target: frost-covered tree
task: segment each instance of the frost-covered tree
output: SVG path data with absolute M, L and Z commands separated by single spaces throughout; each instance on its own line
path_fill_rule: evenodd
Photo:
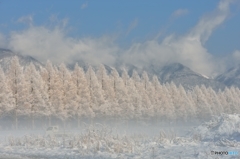
M 178 89 L 179 93 L 178 100 L 179 104 L 178 102 L 179 107 L 177 111 L 177 114 L 181 114 L 179 119 L 184 119 L 182 120 L 187 121 L 187 119 L 192 118 L 196 115 L 196 111 L 193 104 L 187 95 L 186 91 L 185 90 L 181 84 Z
M 205 97 L 205 99 L 212 113 L 213 116 L 214 114 L 213 110 L 214 111 L 215 111 L 214 104 L 212 103 L 213 101 L 212 102 L 210 95 L 212 94 L 209 93 L 209 89 L 208 91 L 205 85 L 201 85 L 200 88 Z
M 131 77 L 137 90 L 139 90 L 139 88 L 141 84 L 141 77 L 140 79 L 139 75 L 136 70 L 133 70 L 132 77 Z
M 65 128 L 65 123 L 67 119 L 74 116 L 77 109 L 77 105 L 75 100 L 73 99 L 75 98 L 74 91 L 74 85 L 72 80 L 71 75 L 69 71 L 66 67 L 65 64 L 62 63 L 59 67 L 58 77 L 59 79 L 58 83 L 59 85 L 57 94 L 59 95 L 59 104 L 56 109 L 58 114 L 60 118 L 63 122 Z
M 100 107 L 103 103 L 104 105 L 104 100 L 102 90 L 98 82 L 98 80 L 95 73 L 92 68 L 91 66 L 90 66 L 87 71 L 86 73 L 86 77 L 88 82 L 88 86 L 90 91 L 90 107 L 93 111 L 96 114 L 91 114 L 91 117 L 94 117 L 95 115 L 99 116 L 100 112 Z
M 153 89 L 152 92 L 152 96 L 151 100 L 153 105 L 153 109 L 155 113 L 154 115 L 156 119 L 160 118 L 161 114 L 161 106 L 162 90 L 162 86 L 159 81 L 156 75 L 154 75 L 152 79 L 152 85 Z
M 12 114 L 14 119 L 15 125 L 15 129 L 18 129 L 18 118 L 21 114 L 22 115 L 27 113 L 25 112 L 28 108 L 27 109 L 25 104 L 26 100 L 26 91 L 27 93 L 26 85 L 23 73 L 23 70 L 19 63 L 19 61 L 17 57 L 16 56 L 12 58 L 9 68 L 7 72 L 7 76 L 10 89 L 14 99 L 14 105 L 12 110 Z
M 226 98 L 226 100 L 228 104 L 230 109 L 230 113 L 237 113 L 238 111 L 238 110 L 235 98 L 234 97 L 234 91 L 231 91 L 231 89 L 227 88 L 224 90 L 224 95 Z
M 170 92 L 169 93 L 168 87 L 169 89 L 169 84 L 167 83 L 167 84 L 162 86 L 163 90 L 161 101 L 161 119 L 164 121 L 170 120 L 174 120 L 176 119 L 175 108 L 173 104 L 173 103 Z
M 232 86 L 231 88 L 230 86 L 230 90 L 232 94 L 233 98 L 234 108 L 235 106 L 235 112 L 233 113 L 240 113 L 240 108 L 239 110 L 240 106 L 240 102 L 239 95 L 237 93 L 237 89 L 236 88 Z
M 104 93 L 104 97 L 105 99 L 110 98 L 112 97 L 110 96 L 114 94 L 112 94 L 113 92 L 113 88 L 111 88 L 111 80 L 108 75 L 104 65 L 102 64 L 101 64 L 98 69 L 97 72 L 97 74 L 98 82 L 101 88 L 104 92 L 102 93 Z
M 91 108 L 90 107 L 90 92 L 85 74 L 82 68 L 77 65 L 79 64 L 76 64 L 73 71 L 72 76 L 74 87 L 75 100 L 77 105 L 76 113 L 78 122 L 78 128 L 80 125 L 80 118 L 83 117 L 87 117 L 92 115 L 93 114 L 94 114 Z
M 118 102 L 119 99 L 122 98 L 122 92 L 121 94 L 120 90 L 122 86 L 119 87 L 120 82 L 120 78 L 118 73 L 116 69 L 113 69 L 111 72 L 110 78 L 111 82 L 111 88 L 113 88 L 113 96 L 111 101 L 111 105 L 112 113 L 113 113 L 115 114 L 111 114 L 115 117 L 119 117 L 121 114 L 121 107 L 119 107 Z
M 197 118 L 197 106 L 193 98 L 193 91 L 188 90 L 186 93 L 187 97 L 189 101 L 188 104 L 192 109 L 193 110 L 188 110 L 192 113 L 187 115 L 189 116 L 188 117 L 191 119 Z M 187 107 L 186 107 L 187 109 L 189 108 Z
M 49 61 L 47 61 L 45 68 L 41 68 L 40 74 L 41 74 L 43 81 L 43 85 L 45 96 L 46 96 L 45 101 L 46 106 L 45 115 L 47 116 L 48 120 L 48 125 L 51 126 L 52 122 L 52 116 L 56 116 L 56 112 L 55 105 L 57 105 L 58 100 L 58 96 L 55 92 L 57 91 L 57 77 L 58 77 L 56 72 L 57 72 L 54 68 L 51 62 Z
M 236 106 L 238 110 L 237 111 L 238 115 L 240 112 L 240 92 L 239 88 L 235 87 L 231 87 L 231 89 L 234 93 L 233 92 L 234 96 L 234 97 L 236 101 L 236 105 L 238 106 Z
M 6 115 L 13 109 L 14 105 L 14 100 L 13 95 L 8 85 L 8 82 L 4 73 L 1 67 L 0 68 L 0 118 L 4 116 L 5 115 Z
M 129 79 L 127 89 L 127 93 L 130 99 L 129 101 L 132 105 L 134 109 L 134 118 L 139 119 L 141 118 L 142 114 L 142 108 L 141 97 L 137 89 L 136 88 L 135 84 L 133 80 L 134 79 Z
M 176 113 L 177 117 L 176 115 L 176 118 L 181 119 L 187 120 L 186 119 L 186 110 L 184 108 L 185 105 L 183 105 L 182 98 L 180 94 L 179 90 L 173 82 L 169 83 L 171 84 L 166 84 L 166 86 L 170 95 L 170 96 L 172 100 L 173 106 L 174 104 L 174 109 Z
M 132 119 L 134 115 L 134 109 L 133 105 L 130 101 L 128 94 L 128 91 L 126 86 L 125 88 L 124 82 L 120 77 L 119 80 L 117 90 L 117 95 L 118 99 L 117 100 L 120 111 L 120 115 L 119 117 L 123 119 Z
M 196 113 L 198 118 L 201 119 L 209 119 L 211 117 L 212 113 L 212 112 L 209 105 L 206 100 L 206 96 L 203 93 L 199 86 L 197 86 L 194 88 L 193 95 L 193 99 L 196 105 Z
M 103 95 L 104 99 L 104 104 L 102 104 L 100 108 L 101 112 L 100 113 L 101 115 L 106 117 L 107 116 L 111 116 L 113 114 L 113 110 L 110 108 L 113 106 L 115 93 L 114 92 L 114 87 L 112 85 L 112 80 L 108 75 L 104 65 L 100 65 L 99 69 L 98 67 L 97 75 L 99 84 L 102 90 Z
M 36 128 L 35 127 L 35 122 L 34 122 L 36 117 L 43 117 L 45 114 L 46 109 L 45 100 L 46 97 L 44 93 L 44 88 L 43 81 L 38 71 L 36 71 L 35 66 L 31 63 L 26 69 L 24 73 L 25 78 L 26 82 L 27 94 L 26 104 L 28 109 L 28 114 L 30 114 L 32 123 L 32 129 Z
M 142 105 L 144 108 L 144 113 L 142 113 L 146 116 L 144 117 L 153 117 L 154 113 L 154 112 L 151 101 L 151 90 L 152 92 L 151 85 L 149 79 L 149 78 L 146 72 L 144 71 L 142 75 L 141 82 L 142 83 L 138 85 L 138 88 L 140 92 L 142 99 Z
M 137 94 L 137 91 L 134 87 L 133 83 L 128 74 L 126 70 L 123 68 L 120 81 L 120 85 L 119 85 L 122 95 L 122 99 L 120 99 L 119 104 L 122 110 L 121 109 L 122 114 L 124 114 L 123 118 L 126 119 L 133 119 L 135 115 L 135 110 L 133 100 L 131 99 L 133 94 L 132 90 L 133 91 L 135 91 Z M 138 95 L 136 94 L 135 98 L 138 98 Z M 133 90 L 130 89 L 134 88 Z
M 227 88 L 223 91 L 216 92 L 212 88 L 203 86 L 199 86 L 187 91 L 180 84 L 178 87 L 173 83 L 161 85 L 155 74 L 150 81 L 148 75 L 144 70 L 141 76 L 134 70 L 130 79 L 127 72 L 124 68 L 120 77 L 117 70 L 114 67 L 108 75 L 104 65 L 100 65 L 96 75 L 92 67 L 89 67 L 86 73 L 76 64 L 73 71 L 68 70 L 63 63 L 58 67 L 52 65 L 48 60 L 45 67 L 40 67 L 40 70 L 36 70 L 33 64 L 27 66 L 25 70 L 20 66 L 18 59 L 14 56 L 5 76 L 4 72 L 0 68 L 0 114 L 9 114 L 14 117 L 15 127 L 18 128 L 18 119 L 21 115 L 25 117 L 30 116 L 34 127 L 34 119 L 38 117 L 47 117 L 51 126 L 51 117 L 62 119 L 64 123 L 68 119 L 77 119 L 79 124 L 81 118 L 91 118 L 95 117 L 108 119 L 109 117 L 125 119 L 141 119 L 152 118 L 164 120 L 173 120 L 177 119 L 186 120 L 196 117 L 200 119 L 206 119 L 213 115 L 218 115 L 222 113 L 240 113 L 240 89 L 233 87 Z
M 231 112 L 230 106 L 229 105 L 227 101 L 227 99 L 225 95 L 225 91 L 218 91 L 217 95 L 220 103 L 223 109 L 223 112 L 222 113 L 230 114 Z
M 130 81 L 129 79 L 130 84 L 129 85 L 131 90 L 135 89 L 136 91 L 135 95 L 133 97 L 134 104 L 136 115 L 136 117 L 140 118 L 142 116 L 143 110 L 144 109 L 142 103 L 141 88 L 142 88 L 141 85 L 141 79 L 138 74 L 136 70 L 133 70 L 132 76 Z
M 206 93 L 205 92 L 206 96 L 206 99 L 209 104 L 213 115 L 221 115 L 219 114 L 223 113 L 223 108 L 215 91 L 210 87 L 206 89 L 204 89 Z
M 126 88 L 127 84 L 127 83 L 129 79 L 129 76 L 126 70 L 126 69 L 123 68 L 121 76 L 125 86 Z

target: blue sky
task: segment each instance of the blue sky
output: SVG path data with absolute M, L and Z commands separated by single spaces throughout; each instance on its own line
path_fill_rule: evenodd
M 190 67 L 199 72 L 207 74 L 213 74 L 220 65 L 224 65 L 223 70 L 227 66 L 226 61 L 232 61 L 227 57 L 232 56 L 240 59 L 240 5 L 239 0 L 204 0 L 198 1 L 184 0 L 174 1 L 154 0 L 150 2 L 145 0 L 131 1 L 127 0 L 115 1 L 68 1 L 64 0 L 36 1 L 24 0 L 18 1 L 0 0 L 0 46 L 9 48 L 17 52 L 34 56 L 42 60 L 50 59 L 60 61 L 64 61 L 74 59 L 77 57 L 84 58 L 93 62 L 113 63 L 117 56 L 122 59 L 135 58 L 134 64 L 138 65 L 142 63 L 153 63 L 156 56 L 167 61 L 180 62 Z M 48 46 L 61 45 L 61 43 L 67 43 L 65 47 L 57 50 Z M 201 42 L 197 44 L 187 41 L 194 36 Z M 182 50 L 182 53 L 177 53 L 179 57 L 180 61 L 173 58 L 178 50 Z M 194 66 L 199 57 L 201 66 Z M 41 41 L 45 41 L 45 38 L 47 42 L 38 46 Z M 69 53 L 60 53 L 62 49 Z M 60 59 L 56 60 L 57 51 Z M 195 48 L 197 50 L 195 54 L 186 52 L 194 52 Z M 69 47 L 76 48 L 73 50 L 68 50 Z M 212 63 L 218 59 L 217 65 Z M 184 59 L 183 56 L 193 56 Z M 157 60 L 163 64 L 164 60 Z M 221 4 L 226 7 L 221 9 Z M 220 21 L 215 20 L 220 17 Z M 44 49 L 39 50 L 40 46 Z M 167 53 L 170 50 L 175 51 Z M 90 56 L 87 59 L 86 54 Z

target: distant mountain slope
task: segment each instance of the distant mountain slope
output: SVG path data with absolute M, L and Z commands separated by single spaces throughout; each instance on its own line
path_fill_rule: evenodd
M 112 67 L 107 65 L 104 65 L 108 73 L 110 73 L 114 66 L 117 70 L 121 74 L 123 67 L 128 71 L 129 76 L 133 75 L 132 74 L 133 70 L 135 70 L 141 75 L 144 70 L 149 74 L 150 79 L 152 75 L 157 75 L 161 83 L 167 83 L 173 82 L 178 85 L 182 84 L 185 88 L 190 89 L 197 85 L 204 85 L 207 87 L 211 87 L 215 90 L 224 89 L 226 85 L 229 86 L 233 85 L 240 87 L 240 66 L 237 68 L 229 70 L 228 72 L 220 76 L 216 79 L 209 79 L 208 77 L 199 74 L 193 71 L 189 68 L 179 63 L 168 64 L 163 67 L 155 65 L 151 65 L 146 67 L 140 68 L 131 64 L 119 63 Z M 31 62 L 38 68 L 43 65 L 37 60 L 30 56 L 25 56 L 12 52 L 11 50 L 0 48 L 0 66 L 5 70 L 8 68 L 12 57 L 17 56 L 22 66 L 28 66 Z M 73 70 L 75 63 L 76 63 L 86 71 L 90 64 L 84 61 L 75 61 L 74 63 L 67 65 L 69 69 Z M 97 66 L 92 66 L 95 71 L 97 70 Z
M 0 48 L 0 66 L 5 70 L 7 70 L 10 64 L 11 59 L 15 56 L 17 56 L 19 59 L 20 65 L 24 66 L 22 67 L 29 65 L 31 62 L 38 68 L 43 65 L 39 62 L 39 61 L 30 56 L 25 56 L 15 53 L 8 49 L 6 49 Z
M 193 71 L 189 68 L 179 63 L 172 63 L 174 64 L 169 64 L 163 67 L 151 66 L 144 69 L 151 74 L 156 74 L 158 77 L 161 83 L 173 82 L 177 85 L 181 85 L 189 89 L 197 85 L 204 85 L 207 87 L 212 87 L 214 90 L 223 89 L 225 88 L 225 85 L 213 79 L 209 79 L 207 76 L 201 75 Z
M 216 78 L 217 81 L 221 82 L 230 87 L 231 86 L 239 87 L 240 89 L 240 65 L 237 66 L 237 67 L 229 69 L 229 70 L 222 74 L 217 77 Z

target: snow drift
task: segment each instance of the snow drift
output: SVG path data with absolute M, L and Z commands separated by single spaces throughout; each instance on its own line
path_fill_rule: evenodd
M 215 141 L 213 142 L 222 141 L 226 141 L 226 140 L 239 142 L 240 140 L 240 114 L 222 114 L 219 116 L 215 116 L 208 122 L 206 122 L 199 126 L 193 130 L 192 135 L 196 137 L 198 136 L 200 140 L 205 141 Z

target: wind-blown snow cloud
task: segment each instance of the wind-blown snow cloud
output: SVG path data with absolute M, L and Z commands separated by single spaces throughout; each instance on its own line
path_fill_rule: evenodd
M 240 63 L 240 50 L 235 50 L 232 55 L 232 59 L 230 60 L 234 61 L 235 65 L 239 65 Z
M 131 31 L 137 27 L 138 23 L 138 19 L 134 19 L 136 20 L 132 21 L 128 28 L 126 35 L 128 35 Z
M 6 40 L 4 35 L 0 33 L 0 47 L 3 47 L 3 49 L 6 45 Z
M 88 3 L 86 2 L 81 5 L 81 9 L 84 9 L 88 7 Z
M 208 39 L 209 37 L 212 33 L 215 28 L 221 24 L 222 24 L 229 14 L 229 10 L 230 4 L 234 1 L 232 0 L 222 0 L 218 5 L 217 9 L 215 11 L 208 15 L 203 17 L 198 23 L 191 31 L 189 34 L 190 37 L 199 39 L 203 43 L 205 43 Z
M 188 14 L 188 10 L 186 9 L 180 9 L 176 10 L 175 12 L 173 12 L 172 16 L 174 17 L 178 17 Z
M 49 17 L 49 20 L 51 24 L 51 25 L 56 26 L 62 28 L 68 27 L 67 26 L 68 22 L 68 18 L 60 19 L 59 19 L 57 15 L 53 14 Z
M 25 23 L 29 25 L 32 25 L 33 21 L 33 16 L 31 15 L 27 15 L 29 16 L 24 16 L 19 18 L 17 21 L 17 22 L 21 23 Z
M 113 54 L 117 49 L 113 44 L 113 40 L 109 37 L 104 37 L 92 39 L 90 38 L 75 39 L 67 36 L 65 30 L 62 28 L 57 27 L 50 29 L 42 26 L 40 27 L 31 27 L 25 31 L 19 32 L 13 32 L 10 37 L 9 47 L 13 50 L 20 53 L 30 55 L 42 61 L 46 61 L 48 59 L 52 61 L 57 63 L 62 62 L 69 62 L 74 59 L 75 60 L 81 59 L 89 62 L 94 64 L 99 63 L 105 63 L 109 64 L 113 63 L 115 59 Z
M 124 60 L 129 62 L 133 62 L 139 65 L 155 63 L 156 64 L 163 65 L 168 62 L 179 62 L 202 74 L 211 75 L 217 71 L 221 71 L 221 68 L 213 57 L 207 50 L 204 46 L 204 44 L 208 39 L 211 34 L 217 26 L 224 22 L 227 17 L 229 13 L 229 6 L 232 1 L 230 0 L 222 0 L 218 5 L 216 10 L 212 13 L 201 18 L 197 25 L 193 28 L 186 34 L 182 36 L 168 35 L 161 43 L 157 40 L 153 40 L 147 41 L 143 43 L 134 43 L 127 52 L 124 56 Z

